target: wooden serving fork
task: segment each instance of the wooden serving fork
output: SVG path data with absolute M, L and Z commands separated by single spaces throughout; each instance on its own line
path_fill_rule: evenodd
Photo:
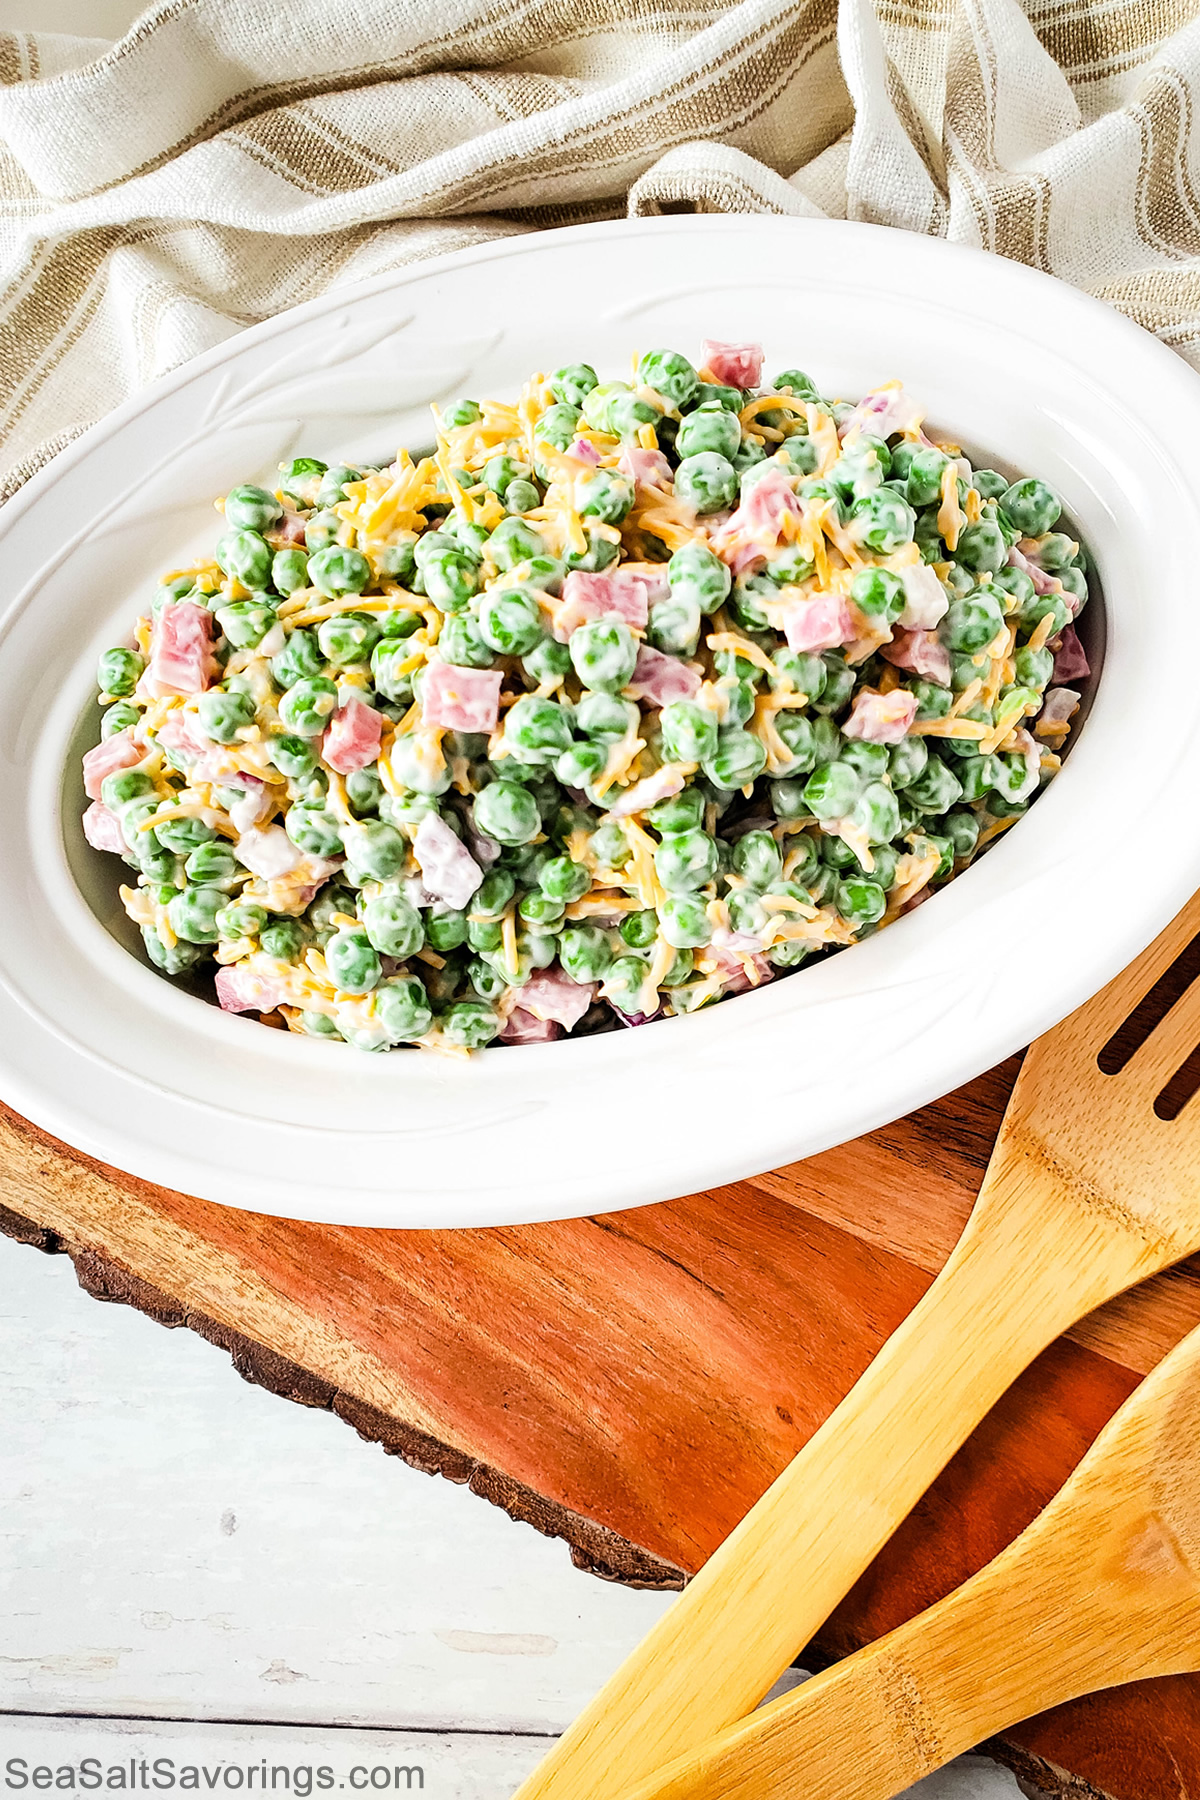
M 752 1709 L 802 1649 L 989 1409 L 1043 1349 L 1086 1312 L 1200 1248 L 1200 1103 L 1168 1120 L 1161 1094 L 1200 1039 L 1200 980 L 1161 1017 L 1172 966 L 1200 928 L 1198 895 L 1127 971 L 1029 1050 L 1018 1077 L 979 1196 L 959 1242 L 939 1276 L 844 1400 L 785 1469 L 519 1790 L 515 1800 L 615 1800 Z M 1120 1067 L 1120 1029 L 1140 1042 Z
M 663 1770 L 626 1800 L 845 1800 L 848 1770 L 855 1800 L 887 1800 L 971 1746 L 1032 1714 L 1101 1688 L 1200 1668 L 1200 1332 L 1197 1328 L 1160 1364 L 1107 1426 L 1068 1483 L 1023 1534 L 980 1572 L 933 1607 Z

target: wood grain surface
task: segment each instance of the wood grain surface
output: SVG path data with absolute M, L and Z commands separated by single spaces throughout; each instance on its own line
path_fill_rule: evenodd
M 419 1467 L 446 1475 L 568 1543 L 579 1566 L 639 1585 L 676 1585 L 701 1562 L 834 1406 L 941 1267 L 972 1203 L 1017 1067 L 1015 1060 L 907 1119 L 799 1165 L 661 1206 L 558 1224 L 484 1231 L 389 1232 L 284 1222 L 161 1191 L 80 1157 L 0 1109 L 0 1226 L 13 1236 L 72 1256 L 83 1286 L 225 1345 L 246 1377 L 300 1403 L 333 1409 L 364 1435 Z M 1200 1319 L 1200 1269 L 1189 1263 L 1089 1317 L 1036 1363 L 986 1420 L 819 1635 L 808 1666 L 840 1656 L 922 1609 L 984 1563 L 1037 1514 L 1141 1376 Z M 1037 1792 L 1110 1795 L 1115 1800 L 1200 1800 L 1200 1679 L 1179 1676 L 1076 1702 L 1024 1724 L 993 1749 Z

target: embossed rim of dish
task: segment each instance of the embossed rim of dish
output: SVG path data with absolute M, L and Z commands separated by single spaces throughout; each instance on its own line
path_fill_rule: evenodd
M 510 239 L 389 274 L 269 321 L 189 365 L 118 410 L 33 479 L 0 518 L 0 1095 L 40 1126 L 128 1172 L 211 1199 L 287 1216 L 372 1225 L 494 1225 L 640 1204 L 753 1173 L 852 1137 L 968 1079 L 1055 1022 L 1137 953 L 1200 882 L 1196 764 L 1200 703 L 1169 671 L 1191 667 L 1200 622 L 1190 590 L 1189 547 L 1200 528 L 1200 383 L 1172 353 L 1107 308 L 1044 276 L 968 249 L 862 225 L 706 216 L 627 222 Z M 419 432 L 424 400 L 454 391 L 513 391 L 528 369 L 584 355 L 612 373 L 653 342 L 687 348 L 705 335 L 764 339 L 769 358 L 808 363 L 823 389 L 855 393 L 900 374 L 940 425 L 1013 467 L 1035 467 L 1057 487 L 1096 560 L 1105 594 L 1108 672 L 1060 779 L 974 869 L 888 932 L 788 979 L 691 1016 L 592 1040 L 486 1051 L 461 1066 L 419 1056 L 367 1058 L 222 1014 L 138 964 L 101 920 L 111 879 L 80 845 L 77 777 L 63 763 L 87 713 L 95 654 L 161 568 L 211 534 L 210 498 L 236 473 L 271 468 L 303 432 L 305 447 L 366 455 Z M 1140 892 L 1121 893 L 1121 842 L 1154 843 L 1153 875 Z M 477 330 L 482 273 L 495 330 Z M 1144 774 L 1129 750 L 1154 742 L 1155 768 Z

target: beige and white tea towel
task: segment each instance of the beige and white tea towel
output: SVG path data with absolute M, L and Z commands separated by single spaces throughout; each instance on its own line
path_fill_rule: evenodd
M 149 379 L 279 309 L 407 261 L 500 235 L 574 222 L 685 209 L 846 217 L 945 235 L 1046 269 L 1112 302 L 1200 366 L 1200 0 L 979 0 L 465 0 L 161 0 L 118 42 L 0 31 L 0 462 L 10 489 L 71 437 Z

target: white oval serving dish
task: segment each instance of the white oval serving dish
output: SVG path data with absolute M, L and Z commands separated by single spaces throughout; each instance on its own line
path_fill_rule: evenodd
M 979 252 L 869 226 L 745 217 L 667 217 L 518 237 L 389 274 L 256 327 L 148 389 L 59 456 L 0 513 L 0 1097 L 73 1146 L 137 1175 L 218 1202 L 302 1219 L 389 1226 L 481 1225 L 547 1219 L 648 1203 L 761 1171 L 858 1135 L 969 1079 L 1057 1021 L 1138 953 L 1200 882 L 1200 616 L 1195 571 L 1200 534 L 1200 381 L 1166 348 L 1106 307 L 1043 275 Z M 694 355 L 704 336 L 765 342 L 768 362 L 805 366 L 825 392 L 854 396 L 892 375 L 902 377 L 940 427 L 1003 467 L 1040 474 L 1058 489 L 1101 574 L 1106 624 L 1105 672 L 1061 777 L 979 863 L 927 905 L 851 951 L 695 1015 L 583 1041 L 485 1051 L 462 1064 L 415 1052 L 377 1056 L 265 1029 L 178 990 L 130 953 L 111 860 L 83 843 L 78 755 L 95 734 L 94 669 L 98 650 L 125 637 L 162 569 L 187 563 L 216 536 L 213 496 L 301 451 L 374 460 L 431 441 L 426 404 L 462 393 L 512 396 L 530 371 L 585 357 L 607 375 L 624 373 L 631 352 L 666 344 Z

